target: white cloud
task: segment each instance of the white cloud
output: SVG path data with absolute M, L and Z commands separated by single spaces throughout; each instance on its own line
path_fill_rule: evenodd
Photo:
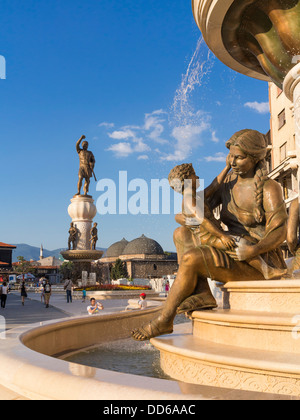
M 150 151 L 152 149 L 141 139 L 135 139 L 134 141 L 135 143 L 133 148 L 133 152 L 140 153 L 142 153 Z
M 243 105 L 261 114 L 266 114 L 270 112 L 269 102 L 260 102 L 262 103 L 256 102 L 248 102 Z
M 133 153 L 133 152 L 131 144 L 132 143 L 123 142 L 116 144 L 115 144 L 111 146 L 106 150 L 111 151 L 119 158 L 123 158 L 127 157 Z
M 204 158 L 207 162 L 226 162 L 227 154 L 223 153 L 224 152 L 221 152 L 217 153 L 213 156 L 209 156 Z
M 156 110 L 151 113 L 146 113 L 144 116 L 144 121 L 143 125 L 127 125 L 119 129 L 107 134 L 113 140 L 118 140 L 122 142 L 111 146 L 107 150 L 111 151 L 118 157 L 127 157 L 135 153 L 141 153 L 144 155 L 139 159 L 145 159 L 145 152 L 151 152 L 149 141 L 163 145 L 168 143 L 168 141 L 161 137 L 165 130 L 165 126 L 167 122 L 166 116 L 168 116 L 167 112 L 160 110 Z M 109 128 L 108 122 L 105 126 Z M 111 127 L 116 127 L 113 123 Z
M 143 153 L 148 152 L 151 150 L 149 146 L 145 143 L 144 143 L 142 139 L 134 139 L 134 143 L 126 142 L 121 142 L 110 146 L 107 150 L 113 152 L 117 158 L 125 158 L 135 153 Z
M 219 139 L 216 134 L 216 131 L 213 131 L 212 134 L 212 140 L 214 143 L 218 143 L 219 141 Z
M 109 129 L 110 128 L 114 128 L 115 124 L 113 123 L 104 122 L 98 125 L 100 127 L 104 127 Z
M 143 128 L 137 125 L 127 125 L 123 127 L 122 126 L 122 130 L 129 130 L 127 129 L 132 130 L 136 130 L 138 131 L 142 129 Z
M 145 120 L 144 127 L 143 127 L 146 132 L 146 134 L 149 139 L 161 144 L 165 144 L 169 142 L 161 137 L 165 130 L 164 123 L 166 123 L 166 118 L 163 118 L 160 116 L 168 114 L 165 111 L 161 110 L 157 110 L 149 114 L 145 114 Z
M 140 126 L 136 125 L 127 125 L 118 130 L 108 133 L 109 138 L 120 142 L 110 145 L 107 151 L 113 152 L 117 158 L 124 158 L 136 155 L 137 160 L 148 160 L 151 152 L 159 154 L 159 160 L 164 161 L 177 162 L 186 160 L 190 157 L 194 150 L 208 142 L 219 143 L 216 131 L 213 130 L 211 124 L 211 115 L 202 111 L 198 111 L 190 115 L 190 119 L 186 124 L 170 126 L 167 113 L 162 110 L 157 110 L 153 112 L 145 114 L 144 124 Z M 224 160 L 223 156 L 217 155 L 216 156 L 207 158 L 207 160 Z M 155 143 L 160 146 L 154 147 Z
M 161 157 L 162 160 L 171 161 L 183 161 L 189 157 L 193 149 L 203 144 L 201 134 L 205 131 L 209 129 L 209 124 L 203 120 L 201 124 L 197 125 L 188 124 L 184 126 L 175 127 L 172 132 L 172 136 L 178 141 L 173 152 L 167 155 Z
M 149 130 L 153 127 L 155 127 L 161 123 L 165 122 L 165 118 L 162 118 L 159 116 L 166 115 L 168 114 L 165 111 L 161 110 L 157 110 L 150 113 L 146 113 L 145 116 L 145 121 L 144 128 L 145 130 Z M 163 130 L 165 129 L 162 126 Z
M 197 148 L 208 142 L 219 143 L 216 131 L 212 129 L 211 123 L 212 115 L 202 110 L 192 111 L 186 112 L 183 120 L 172 121 L 172 126 L 170 119 L 170 114 L 162 109 L 158 109 L 150 113 L 144 113 L 144 123 L 140 125 L 127 125 L 108 133 L 109 139 L 119 141 L 119 142 L 110 146 L 107 150 L 113 152 L 117 158 L 123 157 L 124 158 L 136 155 L 137 160 L 145 160 L 149 159 L 151 153 L 157 153 L 161 161 L 179 162 L 188 159 Z M 155 148 L 155 144 L 160 146 Z
M 123 140 L 131 138 L 135 138 L 135 135 L 132 130 L 128 129 L 124 130 L 118 131 L 114 131 L 113 133 L 108 134 L 110 138 L 114 139 L 115 140 Z
M 200 126 L 194 126 L 190 124 L 186 125 L 187 126 L 175 127 L 173 130 L 172 134 L 175 139 L 180 143 L 184 145 L 188 145 L 190 146 L 192 141 L 197 139 L 195 137 L 201 134 L 204 130 L 208 128 L 208 126 L 204 123 Z

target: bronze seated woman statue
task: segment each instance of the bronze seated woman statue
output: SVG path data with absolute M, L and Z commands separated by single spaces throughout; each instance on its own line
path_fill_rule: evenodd
M 227 161 L 227 167 L 208 189 L 205 195 L 210 211 L 222 205 L 220 220 L 228 228 L 227 241 L 222 231 L 217 239 L 209 233 L 210 225 L 206 223 L 199 229 L 191 229 L 186 224 L 187 215 L 183 214 L 177 217 L 177 221 L 183 226 L 175 231 L 174 238 L 180 264 L 178 274 L 167 300 L 159 314 L 153 321 L 133 331 L 131 336 L 136 340 L 143 341 L 160 335 L 172 333 L 175 314 L 198 310 L 216 308 L 217 304 L 211 292 L 207 278 L 225 283 L 232 281 L 249 281 L 279 278 L 286 273 L 287 268 L 279 246 L 285 241 L 287 232 L 287 212 L 280 185 L 275 181 L 268 178 L 265 162 L 267 147 L 266 136 L 254 130 L 242 130 L 234 135 L 226 144 L 230 152 Z M 204 211 L 202 219 L 206 222 L 209 213 Z M 213 194 L 210 194 L 212 186 Z

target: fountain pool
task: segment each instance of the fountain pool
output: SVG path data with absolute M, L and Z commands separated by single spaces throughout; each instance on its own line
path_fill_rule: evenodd
M 112 371 L 162 379 L 171 379 L 166 375 L 165 375 L 160 367 L 160 352 L 154 348 L 151 344 L 140 342 L 135 343 L 131 338 L 126 340 L 120 340 L 113 342 L 101 344 L 100 346 L 94 349 L 74 354 L 64 359 L 66 361 L 91 367 L 111 370 Z
M 64 360 L 70 362 L 94 368 L 106 369 L 112 371 L 161 379 L 167 379 L 172 380 L 169 376 L 164 373 L 160 366 L 160 352 L 148 342 L 137 342 L 129 338 L 103 343 L 92 349 L 85 350 L 68 355 Z M 176 316 L 175 324 L 192 323 L 184 315 Z

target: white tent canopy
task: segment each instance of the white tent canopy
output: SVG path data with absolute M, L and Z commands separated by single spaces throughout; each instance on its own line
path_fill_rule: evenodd
M 26 273 L 28 274 L 24 274 L 24 275 L 22 274 L 18 276 L 17 277 L 18 280 L 23 280 L 24 277 L 24 280 L 34 280 L 35 278 L 35 276 L 30 273 Z

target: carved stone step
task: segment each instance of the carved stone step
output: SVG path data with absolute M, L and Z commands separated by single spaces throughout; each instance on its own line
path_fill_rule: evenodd
M 193 384 L 204 385 L 249 391 L 254 391 L 294 396 L 300 396 L 300 358 L 297 354 L 266 351 L 237 347 L 233 345 L 223 345 L 195 337 L 190 333 L 182 331 L 173 334 L 153 339 L 150 341 L 161 353 L 161 366 L 164 372 L 176 380 Z
M 271 281 L 252 281 L 231 282 L 224 285 L 220 286 L 223 293 L 223 309 L 227 309 L 249 311 L 254 311 L 288 313 L 293 316 L 300 315 L 300 280 L 275 280 Z
M 298 354 L 300 363 L 300 317 L 289 315 L 291 314 L 247 311 L 221 310 L 213 310 L 211 311 L 202 311 L 194 312 L 192 316 L 194 326 L 193 331 L 194 337 L 209 341 L 223 345 L 232 345 L 246 349 L 253 349 L 267 351 L 285 352 Z

